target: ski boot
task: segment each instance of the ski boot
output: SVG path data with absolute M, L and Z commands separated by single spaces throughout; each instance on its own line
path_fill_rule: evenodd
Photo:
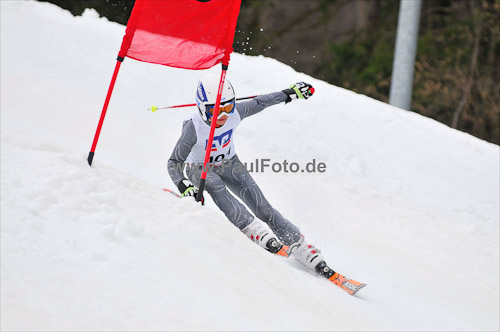
M 251 223 L 241 231 L 254 242 L 258 244 L 265 249 L 272 253 L 277 254 L 282 251 L 284 247 L 289 248 L 282 244 L 267 224 L 255 218 Z

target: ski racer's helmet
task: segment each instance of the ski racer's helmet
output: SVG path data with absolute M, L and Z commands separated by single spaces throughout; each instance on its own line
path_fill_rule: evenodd
M 201 78 L 198 84 L 196 94 L 196 102 L 201 118 L 207 123 L 213 116 L 220 80 L 219 76 L 213 74 L 209 74 Z M 230 82 L 226 79 L 223 87 L 219 110 L 219 117 L 233 113 L 235 108 L 235 95 L 234 90 Z

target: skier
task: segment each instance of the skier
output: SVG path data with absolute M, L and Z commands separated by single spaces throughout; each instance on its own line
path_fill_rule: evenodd
M 359 289 L 361 284 L 349 285 L 346 279 L 327 266 L 320 251 L 311 244 L 307 244 L 298 227 L 281 215 L 267 200 L 236 154 L 233 137 L 236 129 L 242 120 L 258 113 L 270 106 L 283 102 L 287 103 L 297 99 L 308 99 L 314 94 L 314 87 L 304 82 L 296 83 L 289 88 L 281 91 L 259 96 L 249 101 L 236 103 L 234 88 L 227 79 L 223 87 L 218 117 L 214 120 L 213 115 L 220 79 L 215 75 L 207 75 L 199 81 L 196 93 L 196 102 L 198 109 L 189 120 L 184 121 L 182 133 L 168 162 L 168 169 L 170 176 L 182 195 L 196 198 L 202 172 L 206 146 L 212 121 L 217 121 L 210 158 L 210 167 L 206 177 L 205 187 L 215 203 L 231 222 L 253 241 L 272 253 L 287 257 L 292 255 L 308 268 L 314 270 L 335 282 L 356 288 L 352 293 L 347 289 L 352 295 Z M 253 216 L 232 194 L 240 198 L 253 213 Z M 186 167 L 187 178 L 183 174 Z M 205 202 L 202 196 L 201 203 Z

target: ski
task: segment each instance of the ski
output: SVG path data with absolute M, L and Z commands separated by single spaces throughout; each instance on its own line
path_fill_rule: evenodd
M 362 288 L 366 286 L 366 284 L 348 278 L 336 272 L 327 266 L 326 262 L 322 261 L 315 268 L 317 273 L 327 278 L 331 282 L 350 294 L 351 295 L 355 294 Z M 289 246 L 283 245 L 279 246 L 277 242 L 273 243 L 268 243 L 268 251 L 277 255 L 285 257 L 289 257 L 289 256 L 292 251 Z
M 352 295 L 356 294 L 359 290 L 366 286 L 366 284 L 348 278 L 336 272 L 329 267 L 328 268 L 327 264 L 323 261 L 316 266 L 316 270 L 319 274 L 324 276 L 331 282 L 341 288 L 345 291 Z

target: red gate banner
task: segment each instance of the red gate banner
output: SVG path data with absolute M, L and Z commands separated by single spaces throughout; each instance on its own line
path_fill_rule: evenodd
M 127 56 L 136 60 L 186 69 L 205 69 L 210 68 L 218 63 L 228 64 L 233 42 L 241 0 L 136 0 L 123 40 L 119 56 L 123 58 Z

